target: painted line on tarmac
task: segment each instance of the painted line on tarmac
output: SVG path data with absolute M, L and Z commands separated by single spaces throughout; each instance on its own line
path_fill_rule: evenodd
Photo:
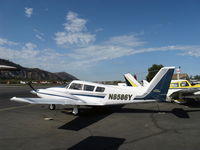
M 29 105 L 19 106 L 9 107 L 0 109 L 0 112 L 11 110 L 20 109 L 20 108 L 24 108 L 29 107 L 34 105 L 31 104 L 27 104 Z

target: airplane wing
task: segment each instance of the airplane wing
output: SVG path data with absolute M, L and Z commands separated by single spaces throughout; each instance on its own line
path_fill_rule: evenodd
M 199 93 L 200 89 L 200 88 L 188 88 L 184 89 L 181 89 L 177 91 L 172 93 L 172 95 L 181 94 L 188 94 L 186 95 L 192 94 L 190 95 L 194 94 Z
M 54 104 L 69 105 L 88 105 L 85 101 L 78 99 L 69 99 L 71 98 L 65 99 L 67 98 L 63 99 L 55 99 L 39 98 L 22 98 L 15 97 L 11 98 L 12 101 L 23 102 L 33 104 Z
M 190 88 L 186 89 L 183 89 L 178 92 L 185 93 L 194 93 L 200 91 L 200 88 Z
M 197 95 L 200 95 L 200 91 L 198 91 L 193 94 Z

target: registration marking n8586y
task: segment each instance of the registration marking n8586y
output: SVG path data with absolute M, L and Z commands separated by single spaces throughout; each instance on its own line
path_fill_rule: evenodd
M 108 99 L 113 100 L 131 100 L 132 96 L 131 94 L 109 94 L 109 95 Z

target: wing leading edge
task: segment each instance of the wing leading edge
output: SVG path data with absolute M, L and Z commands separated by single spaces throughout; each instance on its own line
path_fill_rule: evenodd
M 22 98 L 15 97 L 11 98 L 12 101 L 23 102 L 33 104 L 54 104 L 69 105 L 88 105 L 87 103 L 82 100 L 65 99 L 55 99 L 39 98 Z

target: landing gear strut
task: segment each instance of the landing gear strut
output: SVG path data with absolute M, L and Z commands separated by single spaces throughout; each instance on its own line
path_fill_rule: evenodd
M 55 110 L 56 106 L 55 104 L 50 104 L 49 107 L 50 110 Z
M 79 114 L 78 113 L 78 106 L 73 106 L 73 111 L 71 112 L 75 115 Z

